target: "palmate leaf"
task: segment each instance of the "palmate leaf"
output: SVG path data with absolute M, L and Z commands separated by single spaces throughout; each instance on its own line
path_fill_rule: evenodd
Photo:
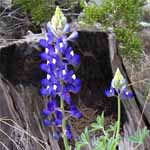
M 90 137 L 88 128 L 86 127 L 83 133 L 81 134 L 80 141 L 76 143 L 76 150 L 79 150 L 83 147 L 89 144 L 90 142 Z
M 135 143 L 142 144 L 143 144 L 146 137 L 150 135 L 150 129 L 149 131 L 146 127 L 144 128 L 143 129 L 136 132 L 134 136 L 132 136 L 128 137 L 128 140 Z
M 96 140 L 94 142 L 95 147 L 94 150 L 106 150 L 107 146 L 107 139 L 108 141 L 107 137 L 103 136 L 100 137 Z
M 101 129 L 104 128 L 104 113 L 102 113 L 100 117 L 99 115 L 96 120 L 96 123 L 92 123 L 91 125 L 92 129 L 92 131 L 96 131 Z
M 107 150 L 116 150 L 116 148 L 118 145 L 120 141 L 119 138 L 115 138 L 111 137 L 108 141 L 107 148 Z
M 109 128 L 105 131 L 110 132 L 115 132 L 117 129 L 117 122 L 118 124 L 117 120 L 114 124 L 109 125 Z

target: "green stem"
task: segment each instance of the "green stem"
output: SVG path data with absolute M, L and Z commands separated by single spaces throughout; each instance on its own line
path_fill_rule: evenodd
M 65 115 L 62 121 L 62 126 L 63 136 L 63 140 L 65 148 L 65 150 L 69 150 L 69 146 L 68 141 L 66 134 L 66 122 Z M 61 108 L 63 115 L 64 113 L 64 102 L 65 101 L 61 100 Z
M 117 96 L 118 106 L 118 116 L 117 125 L 116 138 L 120 137 L 119 136 L 120 128 L 121 114 L 121 103 L 120 96 Z

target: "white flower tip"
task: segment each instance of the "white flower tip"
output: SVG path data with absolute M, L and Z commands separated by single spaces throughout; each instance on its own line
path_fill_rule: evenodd
M 62 74 L 65 75 L 66 75 L 66 70 L 62 70 Z
M 49 51 L 49 49 L 47 47 L 45 50 L 45 53 L 48 53 Z
M 56 59 L 54 57 L 52 60 L 53 65 L 54 64 L 56 64 Z
M 59 44 L 60 48 L 64 47 L 63 46 L 63 43 L 62 42 Z
M 74 56 L 74 52 L 72 50 L 70 53 L 71 56 Z
M 72 79 L 76 80 L 74 79 L 76 79 L 76 75 L 74 73 L 72 76 Z
M 50 61 L 47 61 L 47 65 L 50 64 Z
M 49 85 L 45 88 L 49 89 L 51 87 Z
M 51 77 L 48 73 L 47 76 L 48 81 Z
M 55 83 L 53 86 L 54 91 L 55 90 L 57 89 L 57 85 Z

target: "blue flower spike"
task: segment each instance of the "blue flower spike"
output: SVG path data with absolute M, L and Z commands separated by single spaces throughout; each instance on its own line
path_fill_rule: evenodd
M 79 119 L 84 116 L 82 114 L 77 107 L 73 102 L 71 97 L 71 93 L 78 93 L 81 88 L 81 81 L 76 75 L 73 68 L 80 64 L 80 55 L 76 54 L 75 53 L 72 48 L 69 44 L 69 41 L 73 41 L 78 38 L 78 32 L 74 31 L 70 34 L 70 25 L 67 23 L 66 18 L 59 7 L 56 7 L 55 13 L 50 22 L 47 23 L 47 29 L 46 38 L 39 41 L 39 44 L 46 50 L 40 54 L 42 62 L 40 66 L 41 70 L 45 72 L 46 77 L 41 80 L 41 88 L 40 92 L 42 96 L 48 97 L 47 107 L 43 111 L 43 115 L 48 118 L 43 121 L 45 126 L 53 126 L 55 132 L 53 132 L 53 137 L 57 140 L 64 134 L 63 138 L 73 139 L 71 131 L 71 127 L 66 119 L 70 115 Z M 65 110 L 65 104 L 70 106 L 70 110 Z M 65 130 L 65 134 L 57 131 L 61 127 L 63 133 Z M 65 112 L 71 113 L 67 116 L 64 116 L 68 113 Z M 65 146 L 69 144 L 64 143 Z M 50 117 L 53 121 L 49 120 Z M 63 141 L 66 142 L 66 140 Z
M 132 92 L 127 89 L 127 83 L 125 79 L 121 73 L 118 67 L 117 69 L 113 79 L 112 80 L 110 89 L 105 91 L 105 95 L 108 97 L 115 96 L 115 92 L 123 98 L 121 99 L 132 99 L 134 96 Z

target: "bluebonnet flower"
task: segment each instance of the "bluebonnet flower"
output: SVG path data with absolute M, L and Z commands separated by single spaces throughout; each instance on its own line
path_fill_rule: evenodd
M 121 94 L 123 100 L 124 99 L 131 99 L 135 96 L 134 95 L 131 91 L 127 90 L 127 88 L 124 88 L 122 91 L 122 96 Z
M 119 69 L 118 68 L 113 79 L 112 80 L 110 89 L 105 91 L 105 95 L 108 97 L 115 96 L 115 92 L 117 95 L 120 95 L 122 99 L 130 99 L 134 97 L 132 96 L 134 96 L 132 92 L 127 89 L 126 81 L 122 75 Z
M 81 87 L 81 81 L 80 79 L 76 77 L 74 70 L 69 69 L 68 65 L 72 65 L 74 67 L 78 66 L 80 63 L 80 56 L 77 54 L 75 54 L 72 48 L 69 44 L 69 41 L 74 41 L 78 36 L 78 31 L 73 31 L 69 36 L 70 29 L 70 25 L 66 23 L 64 16 L 60 13 L 58 8 L 56 8 L 56 13 L 57 11 L 60 16 L 53 16 L 51 21 L 47 25 L 47 37 L 44 39 L 40 39 L 39 43 L 44 49 L 45 47 L 45 52 L 41 52 L 40 56 L 43 62 L 41 63 L 40 68 L 46 73 L 46 77 L 40 81 L 42 86 L 40 91 L 41 95 L 46 96 L 50 99 L 49 100 L 47 104 L 47 108 L 43 110 L 43 114 L 47 117 L 51 116 L 50 117 L 54 120 L 45 119 L 43 123 L 47 126 L 52 126 L 58 127 L 62 126 L 63 119 L 65 119 L 65 114 L 63 110 L 61 110 L 60 105 L 60 101 L 63 100 L 70 108 L 70 110 L 65 112 L 69 112 L 71 116 L 73 116 L 77 118 L 81 118 L 82 114 L 78 109 L 73 102 L 71 98 L 71 93 L 76 93 L 80 91 Z M 69 124 L 66 127 L 66 132 L 68 139 L 72 139 L 72 135 Z M 53 135 L 57 137 L 57 133 L 53 133 L 56 135 Z
M 114 96 L 115 94 L 115 89 L 111 87 L 110 89 L 105 91 L 105 95 L 108 97 Z

